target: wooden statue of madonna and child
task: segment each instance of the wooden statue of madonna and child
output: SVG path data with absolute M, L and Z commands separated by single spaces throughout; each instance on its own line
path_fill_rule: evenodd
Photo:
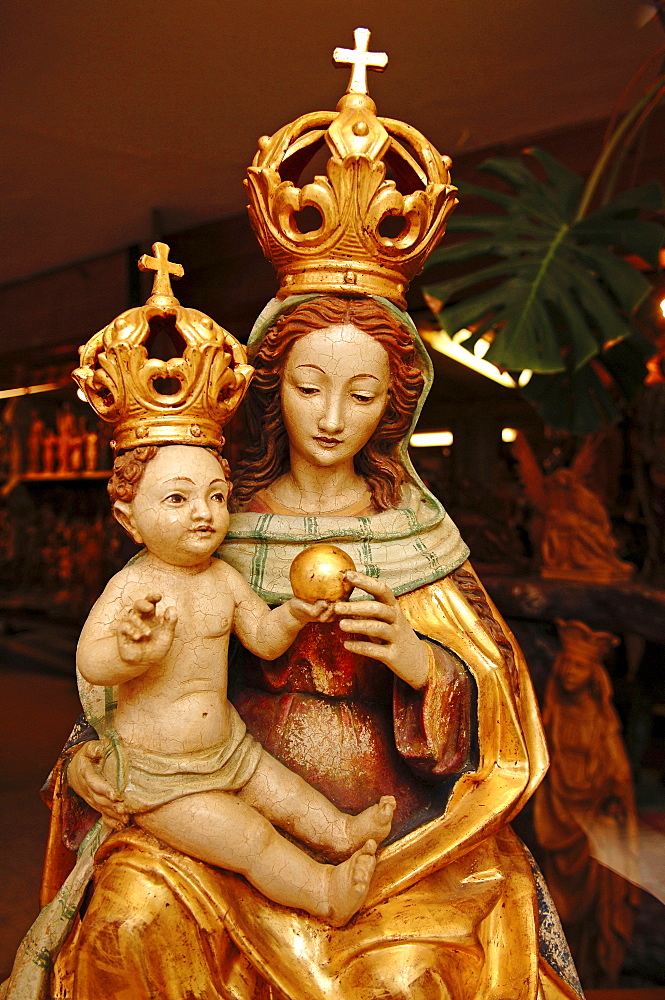
M 357 29 L 355 51 L 335 50 L 354 70 L 336 111 L 309 114 L 261 141 L 247 181 L 252 221 L 263 249 L 279 271 L 280 291 L 255 324 L 248 351 L 204 314 L 177 303 L 169 279 L 181 272 L 162 243 L 141 264 L 157 272 L 147 305 L 124 313 L 83 347 L 75 379 L 98 414 L 115 425 L 115 464 L 109 490 L 116 518 L 143 549 L 108 585 L 83 627 L 77 658 L 84 713 L 51 777 L 52 827 L 43 886 L 44 907 L 20 948 L 2 1000 L 150 1000 L 473 1000 L 579 998 L 579 984 L 543 879 L 509 824 L 546 772 L 547 754 L 530 679 L 519 649 L 468 563 L 468 550 L 441 504 L 425 489 L 408 460 L 407 445 L 433 377 L 429 358 L 405 309 L 404 290 L 442 234 L 456 198 L 447 160 L 409 125 L 378 117 L 366 86 L 366 67 L 384 67 L 386 56 L 368 51 L 369 31 Z M 223 427 L 248 389 L 246 405 L 249 446 L 231 484 L 221 452 Z M 325 175 L 299 189 L 302 166 L 325 143 L 331 155 Z M 184 350 L 167 362 L 148 356 L 157 329 L 168 329 Z M 309 204 L 321 213 L 319 230 L 301 233 L 294 214 Z M 379 224 L 390 214 L 405 220 L 398 237 L 382 237 Z

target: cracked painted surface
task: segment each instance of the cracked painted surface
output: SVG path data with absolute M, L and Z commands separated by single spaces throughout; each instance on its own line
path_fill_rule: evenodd
M 82 638 L 83 697 L 99 739 L 70 752 L 69 783 L 117 829 L 95 850 L 95 888 L 82 921 L 59 954 L 52 979 L 53 997 L 80 1000 L 101 995 L 179 1000 L 186 994 L 207 1000 L 464 1000 L 492 995 L 534 1000 L 541 988 L 549 1000 L 575 993 L 539 953 L 535 879 L 523 849 L 506 824 L 538 783 L 547 758 L 524 660 L 468 564 L 464 545 L 445 512 L 414 477 L 403 446 L 429 377 L 413 330 L 383 303 L 365 300 L 351 323 L 343 318 L 351 300 L 335 300 L 312 330 L 301 313 L 268 326 L 264 356 L 279 355 L 267 377 L 256 357 L 256 399 L 272 378 L 273 422 L 251 432 L 248 461 L 239 471 L 232 539 L 214 558 L 213 533 L 226 527 L 220 510 L 182 537 L 177 509 L 169 514 L 156 546 L 166 537 L 172 569 L 162 573 L 150 527 L 158 520 L 159 496 L 144 502 L 151 476 L 175 452 L 187 451 L 174 471 L 181 476 L 198 449 L 164 449 L 145 469 L 143 500 L 123 513 L 149 549 L 111 583 Z M 320 537 L 344 547 L 349 537 L 362 553 L 352 600 L 334 604 L 332 617 L 290 597 L 287 569 L 293 557 Z M 336 890 L 320 875 L 345 868 L 324 863 L 389 833 L 386 794 L 397 799 L 395 827 L 376 855 L 361 846 L 346 884 L 363 899 L 332 922 L 319 908 Z M 177 795 L 156 806 L 134 801 L 133 823 L 125 827 L 134 751 L 161 779 L 140 794 L 172 782 Z M 229 747 L 252 764 L 237 789 L 191 791 L 188 767 L 207 782 Z M 209 499 L 226 488 L 213 455 L 203 449 L 197 489 Z M 270 611 L 249 587 L 258 577 L 273 584 Z M 230 566 L 237 538 L 247 545 L 246 573 Z M 93 665 L 83 665 L 88 639 L 104 650 Z M 100 771 L 100 744 L 109 748 L 107 778 Z M 358 460 L 365 436 L 372 446 L 367 464 Z M 149 669 L 142 670 L 142 648 L 152 649 Z M 114 767 L 124 754 L 127 784 Z M 400 350 L 407 370 L 397 377 Z
M 127 819 L 171 846 L 201 860 L 242 874 L 275 902 L 302 908 L 335 924 L 345 922 L 364 900 L 374 866 L 376 843 L 388 835 L 395 801 L 386 795 L 358 816 L 343 815 L 323 795 L 262 750 L 228 700 L 228 643 L 232 629 L 249 651 L 269 660 L 283 653 L 306 623 L 331 618 L 332 602 L 292 599 L 271 611 L 233 568 L 213 556 L 228 529 L 228 483 L 218 459 L 206 449 L 175 445 L 162 447 L 146 462 L 131 499 L 114 501 L 114 513 L 136 542 L 145 547 L 145 555 L 115 575 L 93 609 L 82 631 L 77 654 L 78 671 L 90 685 L 117 688 L 117 707 L 105 718 L 105 733 L 97 749 L 101 774 L 110 782 Z M 326 854 L 350 859 L 337 867 L 319 864 L 276 831 L 272 823 Z

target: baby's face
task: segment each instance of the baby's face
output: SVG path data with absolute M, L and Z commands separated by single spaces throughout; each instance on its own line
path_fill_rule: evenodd
M 227 500 L 229 487 L 220 464 L 214 456 L 203 448 L 174 445 L 160 448 L 156 456 L 147 464 L 133 501 L 125 506 L 134 539 L 145 545 L 149 551 L 168 564 L 178 566 L 195 566 L 204 561 L 215 551 L 225 537 L 229 523 Z

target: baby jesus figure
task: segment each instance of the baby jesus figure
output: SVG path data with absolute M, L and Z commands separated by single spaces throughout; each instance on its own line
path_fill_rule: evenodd
M 233 568 L 214 555 L 228 528 L 227 498 L 230 489 L 221 461 L 209 450 L 192 446 L 171 445 L 133 451 L 117 462 L 110 488 L 116 518 L 147 553 L 114 576 L 91 611 L 78 642 L 77 665 L 82 676 L 94 685 L 119 686 L 113 726 L 98 746 L 100 767 L 139 826 L 179 851 L 242 875 L 272 901 L 304 910 L 336 926 L 345 924 L 364 902 L 375 865 L 376 845 L 388 835 L 396 800 L 388 795 L 355 817 L 341 812 L 324 796 L 266 752 L 252 737 L 227 697 L 229 636 L 232 630 L 255 655 L 270 660 L 285 652 L 305 623 L 331 618 L 333 608 L 325 600 L 310 604 L 293 598 L 272 611 Z M 320 863 L 277 832 L 273 824 L 332 858 L 349 858 L 339 865 Z

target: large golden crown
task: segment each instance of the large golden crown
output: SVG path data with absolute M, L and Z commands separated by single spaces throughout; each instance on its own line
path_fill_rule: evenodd
M 138 263 L 141 270 L 155 270 L 152 294 L 144 306 L 127 310 L 79 349 L 81 366 L 72 373 L 87 401 L 104 420 L 116 424 L 113 446 L 117 453 L 141 445 L 178 444 L 221 447 L 223 440 L 222 428 L 232 416 L 244 396 L 253 372 L 247 361 L 245 349 L 235 338 L 202 312 L 181 306 L 171 291 L 170 276 L 181 277 L 184 272 L 182 266 L 168 261 L 169 247 L 162 243 L 154 243 L 154 257 L 143 255 Z M 164 360 L 148 355 L 159 336 L 177 349 L 180 345 L 181 355 Z
M 264 253 L 276 267 L 280 281 L 279 297 L 310 292 L 382 295 L 404 308 L 406 288 L 444 232 L 447 219 L 457 202 L 449 174 L 450 158 L 444 157 L 415 129 L 399 121 L 377 117 L 375 105 L 367 93 L 366 68 L 383 69 L 387 63 L 387 54 L 368 52 L 370 32 L 362 27 L 355 30 L 356 50 L 336 49 L 333 57 L 336 62 L 352 64 L 350 83 L 335 112 L 315 112 L 304 115 L 272 135 L 259 139 L 259 148 L 245 182 L 250 202 L 249 215 Z M 325 142 L 331 154 L 324 176 L 319 175 L 302 187 L 297 186 L 301 173 Z M 320 217 L 319 227 L 307 233 L 300 228 L 296 214 L 305 208 L 315 209 Z M 392 225 L 397 234 L 387 235 L 386 228 Z M 385 223 L 391 217 L 404 223 L 399 230 L 399 222 Z M 396 180 L 386 179 L 389 169 Z

